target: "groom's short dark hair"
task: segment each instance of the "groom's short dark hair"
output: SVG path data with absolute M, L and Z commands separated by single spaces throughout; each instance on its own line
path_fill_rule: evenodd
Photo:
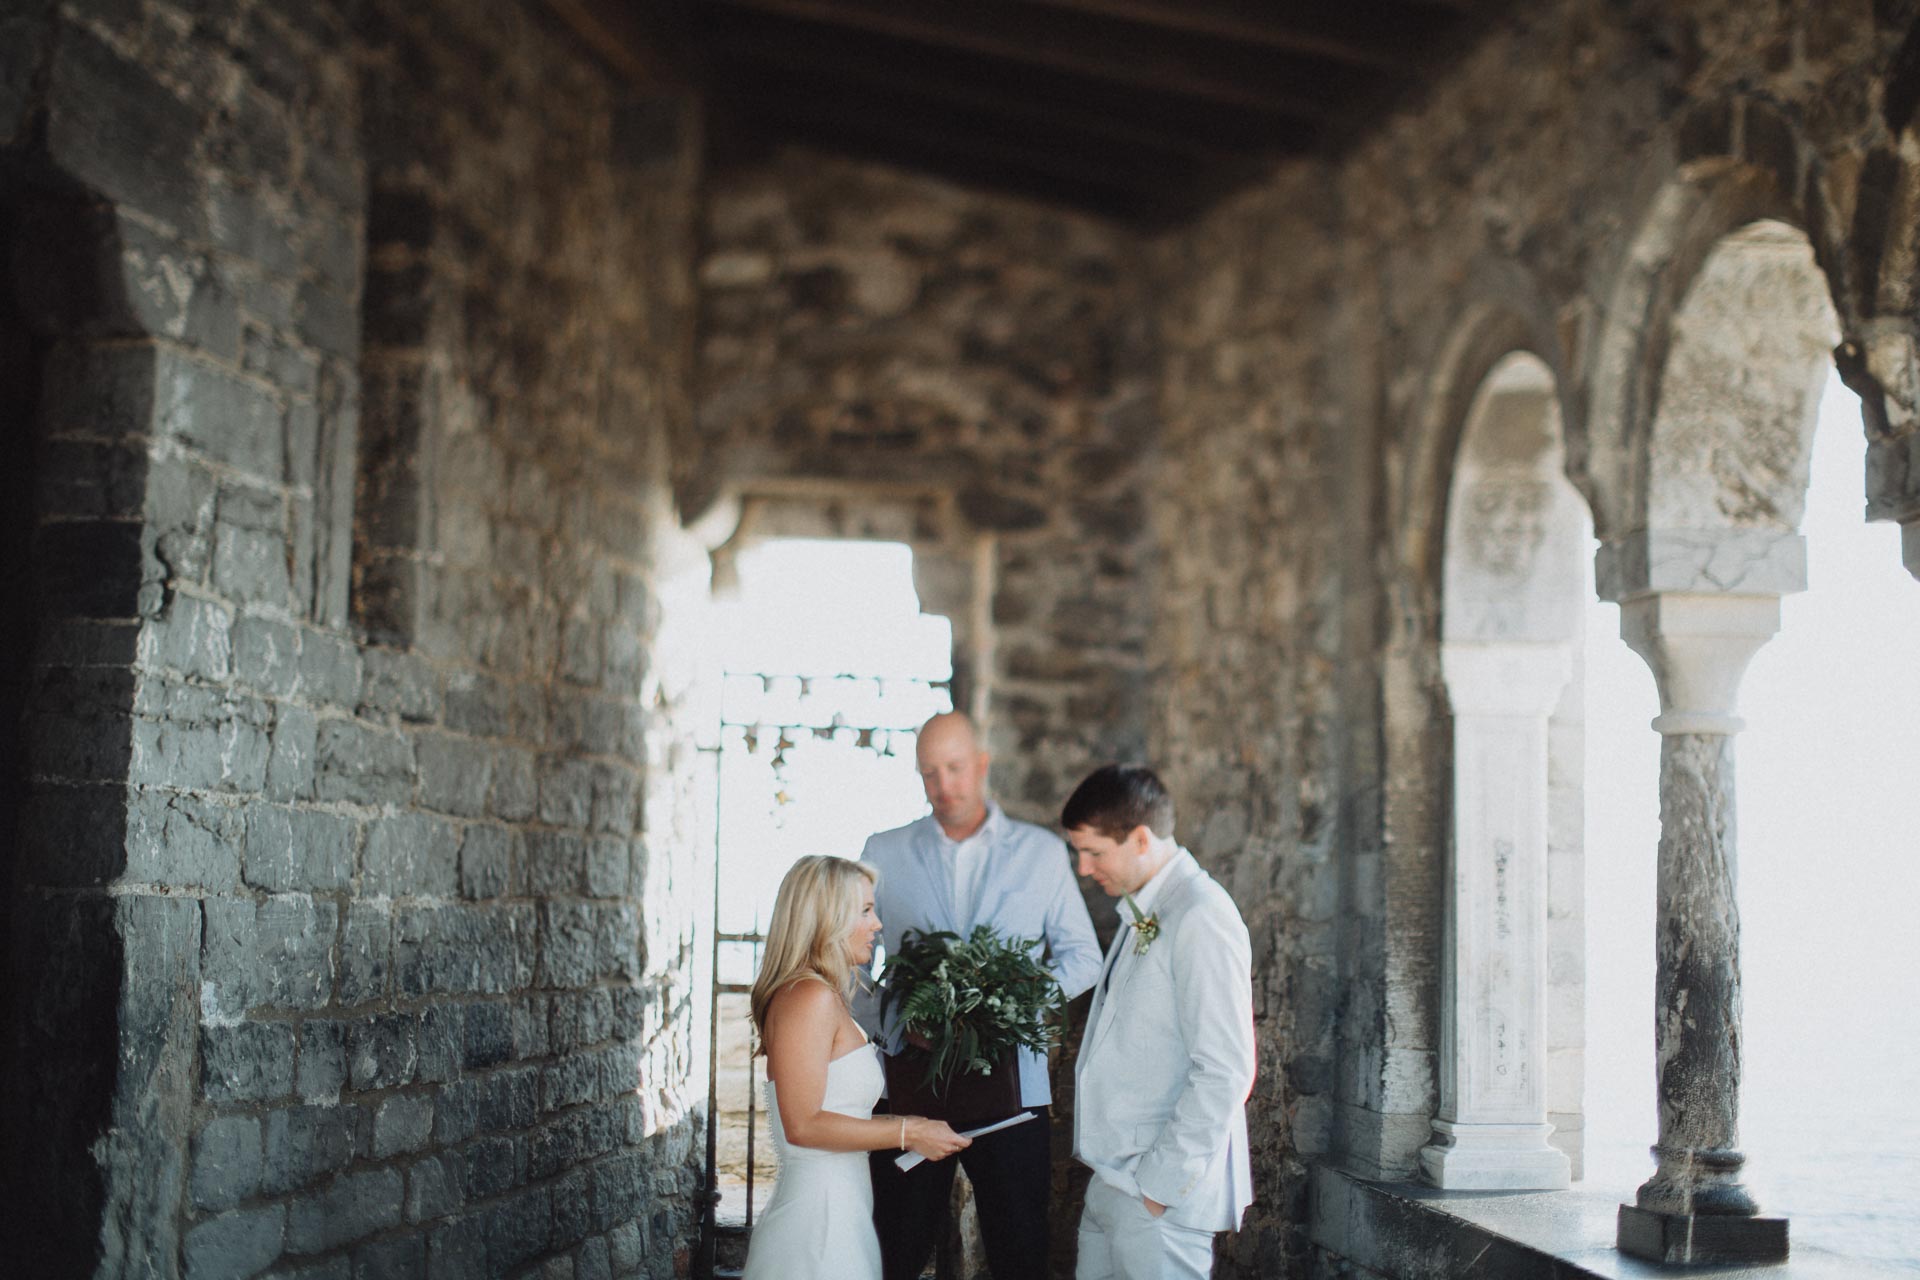
M 1141 765 L 1108 764 L 1096 770 L 1080 783 L 1066 802 L 1061 815 L 1061 826 L 1069 831 L 1080 828 L 1092 829 L 1108 839 L 1119 840 L 1138 826 L 1146 826 L 1157 838 L 1171 838 L 1174 827 L 1174 804 L 1165 786 L 1153 771 Z

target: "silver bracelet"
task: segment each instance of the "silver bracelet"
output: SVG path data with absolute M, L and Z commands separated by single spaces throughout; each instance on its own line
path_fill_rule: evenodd
M 899 1149 L 903 1151 L 907 1150 L 906 1133 L 907 1118 L 903 1115 L 900 1120 L 900 1132 Z

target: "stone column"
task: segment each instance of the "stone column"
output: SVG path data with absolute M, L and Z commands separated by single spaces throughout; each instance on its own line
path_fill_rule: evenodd
M 1571 652 L 1565 643 L 1446 642 L 1442 659 L 1454 722 L 1454 830 L 1443 970 L 1443 996 L 1451 1015 L 1443 1019 L 1440 1106 L 1431 1143 L 1420 1151 L 1422 1170 L 1435 1185 L 1449 1189 L 1562 1189 L 1571 1183 L 1568 1155 L 1550 1145 L 1546 1075 L 1548 767 L 1548 719 L 1571 674 Z
M 1655 1039 L 1659 1112 L 1656 1172 L 1619 1213 L 1617 1242 L 1621 1251 L 1658 1262 L 1705 1264 L 1780 1260 L 1787 1254 L 1787 1220 L 1762 1218 L 1739 1178 L 1745 1158 L 1738 1149 L 1741 997 L 1736 872 L 1733 736 L 1743 725 L 1733 713 L 1737 686 L 1752 656 L 1779 629 L 1779 596 L 1666 593 L 1645 594 L 1622 604 L 1622 636 L 1653 667 L 1663 712 L 1652 724 L 1661 735 L 1661 834 L 1658 853 Z

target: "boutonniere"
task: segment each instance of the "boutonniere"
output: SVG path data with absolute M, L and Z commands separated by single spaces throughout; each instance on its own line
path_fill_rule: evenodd
M 1123 899 L 1133 917 L 1132 926 L 1136 933 L 1134 949 L 1136 955 L 1144 955 L 1159 935 L 1160 925 L 1156 914 L 1143 914 L 1130 895 L 1123 895 Z

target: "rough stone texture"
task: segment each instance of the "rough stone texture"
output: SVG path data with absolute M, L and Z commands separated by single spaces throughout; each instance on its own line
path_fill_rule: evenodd
M 1656 1059 L 1660 1118 L 1658 1171 L 1637 1192 L 1638 1207 L 1669 1214 L 1754 1213 L 1755 1206 L 1738 1181 L 1743 1159 L 1738 1149 L 1738 1109 L 1741 1074 L 1739 915 L 1735 896 L 1734 741 L 1731 735 L 1679 734 L 1663 736 L 1661 758 L 1661 833 L 1657 895 Z
M 665 445 L 687 412 L 696 113 L 616 80 L 534 6 L 78 0 L 13 8 L 0 23 L 0 226 L 8 268 L 1 318 L 9 440 L 39 440 L 39 466 L 8 472 L 6 591 L 35 569 L 37 610 L 7 608 L 1 712 L 27 727 L 28 760 L 0 760 L 16 887 L 6 1059 L 9 1175 L 36 1274 L 494 1276 L 581 1251 L 588 1269 L 667 1277 L 687 1246 L 693 1187 L 691 933 L 699 849 L 685 837 L 676 688 L 652 655 L 672 523 Z M 592 874 L 542 880 L 528 863 L 539 842 L 594 841 Z M 675 121 L 649 148 L 631 146 L 621 121 L 637 110 Z
M 1158 424 L 1149 376 L 1153 317 L 1138 295 L 1142 245 L 1127 233 L 1075 216 L 848 162 L 791 152 L 752 170 L 714 175 L 705 212 L 698 429 L 676 449 L 675 468 L 684 515 L 714 501 L 745 501 L 745 534 L 892 536 L 914 545 L 922 608 L 954 621 L 957 702 L 986 715 L 996 796 L 1013 815 L 1050 826 L 1072 786 L 1097 764 L 1145 754 L 1148 535 Z M 1057 1216 L 1071 1223 L 1080 1199 L 1070 1159 L 1071 1071 L 1056 1071 Z M 1089 904 L 1104 935 L 1114 924 L 1113 905 L 1089 885 Z M 1085 1002 L 1072 1010 L 1063 1061 L 1070 1063 Z M 1067 1266 L 1073 1233 L 1056 1230 L 1056 1263 Z
M 529 2 L 37 0 L 0 15 L 1 429 L 39 448 L 0 477 L 3 589 L 32 603 L 0 614 L 0 765 L 0 828 L 11 842 L 6 1146 L 46 1274 L 258 1272 L 288 1275 L 671 1274 L 689 1242 L 696 1015 L 692 927 L 703 907 L 684 707 L 707 565 L 674 522 L 740 509 L 739 539 L 797 527 L 913 541 L 929 607 L 955 615 L 966 700 L 989 713 L 1003 799 L 1043 821 L 1088 765 L 1141 755 L 1164 766 L 1181 805 L 1181 836 L 1237 897 L 1254 933 L 1261 1069 L 1252 1104 L 1257 1200 L 1220 1273 L 1335 1272 L 1308 1244 L 1308 1161 L 1406 1175 L 1434 1117 L 1449 727 L 1439 668 L 1446 497 L 1469 399 L 1500 357 L 1527 349 L 1553 374 L 1569 471 L 1622 578 L 1720 574 L 1727 544 L 1649 522 L 1711 501 L 1720 523 L 1768 535 L 1730 551 L 1743 586 L 1790 583 L 1801 449 L 1787 401 L 1808 331 L 1768 339 L 1775 378 L 1717 397 L 1743 365 L 1691 347 L 1693 284 L 1726 234 L 1764 218 L 1800 229 L 1833 304 L 1840 366 L 1867 404 L 1869 511 L 1920 532 L 1913 74 L 1896 54 L 1917 16 L 1913 0 L 1564 0 L 1520 7 L 1441 82 L 1345 154 L 1294 164 L 1153 244 L 1073 215 L 796 152 L 711 178 L 696 219 L 699 109 L 614 80 Z M 1578 963 L 1573 716 L 1554 725 L 1549 965 Z M 1761 455 L 1722 429 L 1710 447 L 1669 450 L 1679 417 L 1737 403 L 1763 430 Z M 1789 311 L 1820 309 L 1797 275 Z
M 1138 756 L 1144 747 L 1145 547 L 1157 419 L 1149 376 L 1152 323 L 1137 294 L 1141 244 L 1127 233 L 1018 201 L 979 196 L 868 166 L 792 153 L 757 169 L 714 175 L 705 212 L 698 430 L 675 451 L 677 486 L 687 516 L 721 495 L 770 495 L 854 513 L 883 511 L 903 494 L 930 494 L 926 527 L 907 539 L 937 551 L 981 546 L 991 662 L 961 699 L 988 709 L 997 795 L 1018 816 L 1049 823 L 1072 785 L 1097 763 Z M 971 625 L 968 598 L 922 601 L 928 611 L 952 613 L 959 632 Z
M 1899 398 L 1912 332 L 1910 217 L 1898 231 L 1874 202 L 1910 207 L 1912 177 L 1879 101 L 1895 50 L 1914 18 L 1913 6 L 1563 3 L 1521 9 L 1430 93 L 1339 162 L 1294 166 L 1157 245 L 1165 434 L 1154 526 L 1162 560 L 1154 606 L 1152 755 L 1166 762 L 1201 857 L 1234 892 L 1254 931 L 1263 1070 L 1254 1097 L 1256 1203 L 1223 1274 L 1267 1274 L 1303 1264 L 1304 1162 L 1332 1154 L 1362 1173 L 1407 1176 L 1434 1109 L 1446 721 L 1438 670 L 1442 505 L 1468 398 L 1500 355 L 1530 349 L 1555 373 L 1572 475 L 1608 539 L 1642 528 L 1652 426 L 1674 322 L 1696 272 L 1722 235 L 1760 217 L 1803 228 L 1830 289 L 1844 346 L 1851 339 L 1896 393 L 1883 423 L 1868 415 L 1876 459 L 1890 459 L 1914 427 Z M 1736 492 L 1746 461 L 1737 445 L 1713 451 L 1720 492 Z M 1759 464 L 1790 490 L 1797 441 Z M 1803 391 L 1817 369 L 1771 371 Z M 1901 518 L 1907 507 L 1882 499 L 1881 518 Z M 1883 460 L 1877 493 L 1897 489 Z

